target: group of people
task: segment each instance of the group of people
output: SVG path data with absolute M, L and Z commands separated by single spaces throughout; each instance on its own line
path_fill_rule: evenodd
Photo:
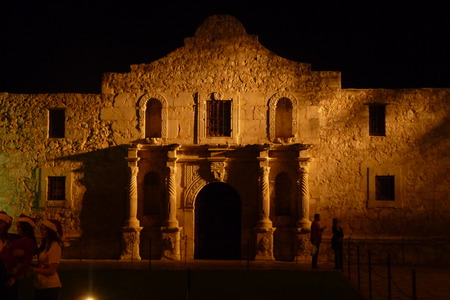
M 344 233 L 339 220 L 333 217 L 331 246 L 334 252 L 335 256 L 335 269 L 343 270 L 343 241 Z M 322 234 L 327 226 L 322 227 L 320 223 L 320 214 L 314 214 L 314 220 L 311 225 L 310 240 L 312 248 L 311 254 L 312 258 L 312 268 L 318 268 L 317 263 L 319 252 L 320 245 L 322 240 Z
M 61 258 L 62 248 L 61 240 L 63 233 L 61 223 L 53 219 L 46 219 L 39 223 L 39 229 L 42 240 L 38 248 L 37 240 L 35 236 L 35 229 L 37 225 L 36 219 L 26 215 L 22 214 L 16 219 L 17 234 L 8 233 L 14 219 L 4 211 L 0 211 L 0 298 L 6 300 L 19 299 L 19 286 L 21 279 L 30 274 L 34 275 L 35 300 L 59 299 L 60 290 L 62 286 L 57 272 L 57 268 Z

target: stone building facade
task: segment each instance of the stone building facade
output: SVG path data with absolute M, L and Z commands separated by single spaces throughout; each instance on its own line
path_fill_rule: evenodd
M 231 16 L 217 15 L 208 18 L 199 26 L 194 37 L 185 38 L 184 46 L 153 62 L 132 66 L 129 73 L 109 73 L 104 75 L 101 94 L 0 94 L 0 208 L 15 217 L 24 213 L 40 218 L 49 217 L 61 219 L 66 233 L 65 258 L 169 259 L 173 260 L 210 259 L 309 260 L 309 229 L 313 213 L 321 213 L 323 225 L 327 225 L 321 259 L 332 259 L 329 243 L 332 217 L 341 218 L 351 252 L 357 246 L 373 250 L 381 261 L 387 253 L 392 253 L 394 262 L 433 263 L 450 263 L 450 181 L 448 173 L 450 166 L 450 89 L 341 89 L 340 72 L 311 70 L 310 64 L 286 60 L 260 45 L 256 36 L 247 34 L 241 23 Z

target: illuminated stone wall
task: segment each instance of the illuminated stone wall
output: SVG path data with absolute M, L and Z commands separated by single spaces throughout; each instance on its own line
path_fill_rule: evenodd
M 310 207 L 310 220 L 314 213 L 320 213 L 326 229 L 322 259 L 333 259 L 328 246 L 333 216 L 342 219 L 346 237 L 351 237 L 353 248 L 359 243 L 382 254 L 388 249 L 401 254 L 395 261 L 450 263 L 449 249 L 450 185 L 448 171 L 450 167 L 449 148 L 450 89 L 364 90 L 340 89 L 340 72 L 312 71 L 310 65 L 281 58 L 260 44 L 256 36 L 249 35 L 237 20 L 228 16 L 215 16 L 206 20 L 197 30 L 194 37 L 186 38 L 185 45 L 154 62 L 131 66 L 130 73 L 105 73 L 101 95 L 63 94 L 0 94 L 0 207 L 15 217 L 22 213 L 40 217 L 52 217 L 62 220 L 69 242 L 65 252 L 66 257 L 118 258 L 121 250 L 121 229 L 128 216 L 130 172 L 125 159 L 130 144 L 143 146 L 147 152 L 141 151 L 137 180 L 138 217 L 142 225 L 141 256 L 157 255 L 161 245 L 160 228 L 165 216 L 151 217 L 143 214 L 143 185 L 145 173 L 154 172 L 166 177 L 166 145 L 179 144 L 183 149 L 177 158 L 186 160 L 178 163 L 176 177 L 177 218 L 184 232 L 194 235 L 193 208 L 185 209 L 186 194 L 195 194 L 189 184 L 205 184 L 216 179 L 209 175 L 187 180 L 204 161 L 201 153 L 191 153 L 189 147 L 221 144 L 236 148 L 266 144 L 273 149 L 281 145 L 308 144 L 312 147 L 304 153 L 311 160 L 308 164 Z M 243 245 L 250 239 L 257 219 L 257 190 L 248 183 L 256 183 L 259 170 L 257 158 L 252 165 L 233 163 L 232 177 L 227 173 L 223 179 L 238 190 L 243 200 L 244 223 Z M 286 170 L 295 175 L 300 164 L 294 157 L 281 163 L 270 163 L 269 183 L 271 211 L 270 217 L 278 231 L 275 247 L 282 258 L 292 256 L 295 239 L 295 224 L 299 216 L 295 213 L 290 217 L 274 216 L 274 181 L 277 174 Z M 233 101 L 233 137 L 209 139 L 204 134 L 204 103 L 212 97 Z M 42 187 L 46 174 L 70 174 L 71 192 L 69 201 L 62 206 L 51 206 L 45 200 Z M 293 136 L 288 140 L 277 140 L 273 135 L 273 115 L 277 100 L 287 97 L 293 105 Z M 381 203 L 371 198 L 368 187 L 375 174 L 396 176 L 397 197 L 393 203 Z M 157 99 L 162 105 L 162 138 L 155 140 L 145 139 L 145 109 L 148 99 Z M 372 103 L 386 103 L 386 136 L 370 136 L 368 106 Z M 66 136 L 62 139 L 48 139 L 48 110 L 52 108 L 66 108 Z M 236 174 L 244 174 L 251 178 L 245 184 Z M 190 256 L 193 250 L 192 240 L 187 246 Z M 293 199 L 298 199 L 299 189 L 294 189 Z M 151 147 L 161 147 L 159 151 L 150 152 Z M 150 237 L 155 248 L 149 249 Z M 181 252 L 183 256 L 185 244 L 181 243 Z

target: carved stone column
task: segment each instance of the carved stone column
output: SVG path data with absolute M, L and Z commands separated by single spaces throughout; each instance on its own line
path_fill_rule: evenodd
M 269 181 L 269 174 L 270 170 L 269 163 L 269 156 L 268 149 L 263 149 L 260 153 L 260 155 L 258 159 L 260 163 L 259 186 L 260 197 L 259 218 L 255 229 L 256 233 L 256 255 L 255 259 L 260 260 L 274 260 L 273 251 L 273 234 L 275 230 L 272 226 L 272 222 L 269 217 L 270 213 L 270 204 Z
M 300 193 L 299 192 L 298 206 L 297 204 L 298 210 L 298 216 L 297 227 L 307 231 L 310 229 L 311 223 L 309 219 L 309 199 L 308 168 L 308 164 L 309 158 L 299 159 L 299 177 L 298 181 Z
M 140 236 L 140 232 L 142 228 L 138 219 L 137 218 L 137 208 L 138 204 L 137 187 L 138 163 L 139 159 L 138 154 L 139 146 L 133 146 L 129 148 L 127 160 L 130 171 L 130 177 L 128 193 L 129 207 L 128 211 L 129 215 L 122 229 L 122 252 L 120 258 L 122 260 L 128 260 L 141 259 L 139 252 Z
M 308 170 L 308 166 L 309 158 L 300 158 L 299 161 L 299 176 L 298 183 L 300 192 L 299 195 L 297 207 L 298 207 L 298 221 L 296 222 L 297 230 L 296 255 L 298 260 L 302 260 L 309 259 L 309 234 L 311 225 L 311 221 L 309 219 L 309 197 Z
M 180 240 L 181 234 L 181 228 L 179 227 L 179 223 L 177 219 L 177 207 L 176 184 L 176 167 L 177 157 L 176 150 L 180 145 L 171 145 L 168 152 L 168 160 L 166 164 L 167 168 L 166 186 L 167 188 L 167 208 L 166 219 L 161 227 L 162 239 L 162 259 L 179 260 L 181 259 L 180 251 L 181 244 Z

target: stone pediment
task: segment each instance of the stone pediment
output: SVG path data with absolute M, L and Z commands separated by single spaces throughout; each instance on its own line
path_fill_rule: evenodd
M 103 92 L 110 93 L 130 92 L 134 93 L 157 92 L 169 92 L 174 95 L 184 92 L 209 92 L 213 90 L 222 90 L 230 92 L 251 92 L 294 91 L 304 89 L 308 86 L 319 85 L 324 76 L 310 70 L 310 64 L 292 61 L 277 55 L 266 48 L 258 42 L 257 36 L 247 34 L 243 25 L 234 17 L 227 15 L 215 15 L 206 19 L 197 29 L 194 37 L 185 38 L 185 45 L 179 48 L 162 58 L 151 63 L 135 65 L 131 65 L 131 72 L 123 74 L 112 73 L 104 75 Z M 335 72 L 331 77 L 340 77 L 340 73 Z

